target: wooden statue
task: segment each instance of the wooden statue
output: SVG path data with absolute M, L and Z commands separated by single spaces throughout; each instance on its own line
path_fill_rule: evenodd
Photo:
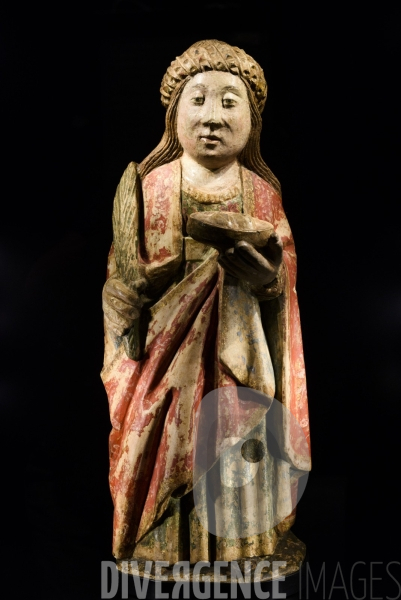
M 170 565 L 184 560 L 193 565 L 201 561 L 256 561 L 263 557 L 285 556 L 284 548 L 299 561 L 304 557 L 305 546 L 289 531 L 295 519 L 298 477 L 310 469 L 307 399 L 300 324 L 296 290 L 296 256 L 291 232 L 282 205 L 279 183 L 260 155 L 261 115 L 268 91 L 262 68 L 241 49 L 213 39 L 195 43 L 169 66 L 161 84 L 161 100 L 167 111 L 165 132 L 158 146 L 139 164 L 130 162 L 117 188 L 113 214 L 114 242 L 109 255 L 108 276 L 103 292 L 105 323 L 105 356 L 102 377 L 109 399 L 112 428 L 110 439 L 110 484 L 114 505 L 113 553 L 119 566 L 124 561 L 164 560 Z M 223 448 L 246 438 L 263 446 L 258 473 L 243 489 L 221 485 L 215 499 L 217 509 L 212 517 L 194 499 L 193 488 L 202 489 Z M 195 481 L 195 439 L 203 398 L 218 389 L 214 428 L 205 443 L 211 459 L 204 475 Z M 281 459 L 267 449 L 266 417 L 273 397 L 291 417 L 280 419 Z M 268 400 L 254 404 L 252 415 L 241 391 L 251 389 Z M 249 515 L 263 512 L 264 526 L 256 530 Z

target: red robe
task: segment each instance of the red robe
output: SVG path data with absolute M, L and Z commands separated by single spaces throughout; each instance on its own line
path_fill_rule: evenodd
M 285 458 L 293 469 L 304 471 L 310 470 L 309 427 L 304 362 L 298 304 L 296 290 L 296 256 L 292 235 L 278 194 L 269 184 L 254 173 L 241 166 L 244 213 L 272 223 L 284 245 L 283 290 L 276 299 L 264 298 L 262 290 L 253 290 L 246 286 L 233 288 L 225 284 L 223 271 L 217 262 L 217 251 L 212 250 L 192 273 L 171 284 L 185 259 L 185 241 L 182 232 L 181 199 L 181 167 L 179 159 L 154 170 L 142 181 L 142 194 L 134 162 L 127 167 L 116 194 L 130 194 L 137 205 L 138 272 L 149 281 L 149 293 L 157 300 L 150 310 L 150 320 L 143 359 L 137 362 L 129 359 L 106 325 L 106 354 L 102 377 L 109 399 L 112 430 L 110 438 L 110 484 L 114 505 L 113 553 L 118 559 L 136 557 L 136 547 L 163 516 L 171 498 L 185 496 L 193 487 L 194 460 L 193 453 L 196 421 L 202 399 L 210 389 L 228 387 L 226 401 L 230 418 L 221 417 L 216 444 L 228 436 L 241 436 L 264 417 L 267 408 L 249 412 L 232 392 L 232 386 L 246 386 L 278 399 L 301 426 L 303 435 L 284 417 L 282 424 L 282 445 Z M 296 483 L 292 483 L 292 508 L 283 520 L 282 528 L 290 527 L 294 519 L 296 499 Z M 109 260 L 109 274 L 113 275 L 115 264 L 112 251 Z M 276 542 L 270 537 L 270 552 Z M 163 556 L 154 556 L 153 560 L 162 560 Z

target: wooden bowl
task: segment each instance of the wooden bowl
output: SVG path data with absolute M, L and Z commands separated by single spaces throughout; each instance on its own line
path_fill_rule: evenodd
M 268 222 L 243 214 L 230 212 L 218 212 L 208 211 L 206 212 L 197 212 L 190 215 L 187 224 L 187 232 L 195 240 L 214 247 L 218 249 L 227 249 L 234 246 L 235 242 L 240 241 L 247 241 L 255 247 L 264 247 L 274 230 L 273 225 Z

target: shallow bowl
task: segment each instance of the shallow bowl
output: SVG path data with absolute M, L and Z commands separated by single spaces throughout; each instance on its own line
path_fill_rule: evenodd
M 264 247 L 274 231 L 274 226 L 270 223 L 244 214 L 229 212 L 216 212 L 208 211 L 206 212 L 197 212 L 190 215 L 187 224 L 187 231 L 190 236 L 197 241 L 210 245 L 218 249 L 227 249 L 231 247 L 238 241 L 245 241 L 259 248 Z

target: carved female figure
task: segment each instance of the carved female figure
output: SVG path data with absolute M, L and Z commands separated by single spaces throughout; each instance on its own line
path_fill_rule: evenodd
M 272 555 L 280 538 L 286 535 L 294 521 L 297 480 L 290 473 L 310 470 L 309 449 L 284 418 L 281 424 L 284 461 L 265 454 L 259 472 L 245 492 L 222 486 L 213 519 L 227 521 L 226 535 L 214 535 L 195 508 L 192 493 L 194 482 L 194 447 L 197 416 L 205 394 L 219 388 L 224 399 L 214 435 L 208 442 L 216 456 L 226 440 L 242 438 L 245 423 L 253 438 L 265 443 L 267 404 L 251 414 L 239 391 L 246 387 L 278 400 L 293 415 L 308 441 L 308 415 L 300 323 L 295 285 L 296 257 L 291 232 L 282 207 L 280 185 L 260 156 L 261 115 L 268 90 L 261 67 L 243 51 L 213 39 L 196 43 L 170 65 L 161 85 L 162 104 L 167 108 L 166 129 L 159 146 L 140 164 L 130 163 L 117 188 L 114 213 L 114 244 L 109 255 L 108 278 L 103 291 L 105 322 L 105 358 L 102 377 L 109 399 L 112 428 L 110 439 L 110 485 L 114 503 L 113 553 L 117 559 L 167 560 L 171 564 L 181 560 L 197 561 L 231 560 Z M 223 252 L 188 235 L 192 214 L 206 211 L 240 214 L 272 223 L 274 231 L 263 250 L 246 241 L 238 241 Z M 254 513 L 263 514 L 265 527 L 257 531 L 250 526 Z M 280 480 L 279 500 L 272 495 L 272 481 Z

